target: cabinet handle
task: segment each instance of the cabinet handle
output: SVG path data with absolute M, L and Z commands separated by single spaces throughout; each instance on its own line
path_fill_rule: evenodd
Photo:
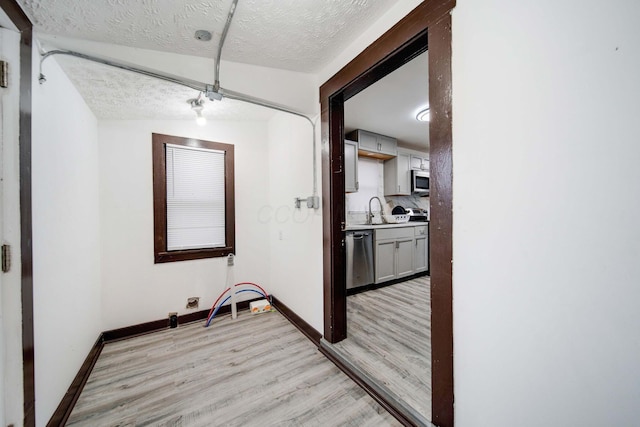
M 400 185 L 398 185 L 398 190 L 396 191 L 400 192 Z

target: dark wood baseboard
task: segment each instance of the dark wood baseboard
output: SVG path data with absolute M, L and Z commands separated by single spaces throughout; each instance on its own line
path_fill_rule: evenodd
M 353 370 L 321 345 L 318 348 L 321 353 L 329 360 L 334 363 L 337 367 L 364 390 L 379 404 L 400 422 L 403 426 L 414 427 L 418 426 L 408 418 L 390 402 L 381 394 L 360 377 L 358 373 Z
M 130 326 L 111 330 L 103 332 L 104 342 L 110 342 L 125 339 L 154 332 L 160 330 L 169 328 L 169 318 L 167 315 L 167 318 Z M 197 312 L 182 315 L 178 317 L 178 325 L 204 319 L 206 319 L 209 310 L 202 310 Z
M 305 321 L 288 307 L 274 296 L 272 296 L 272 302 L 274 307 L 286 318 L 295 326 L 308 338 L 317 346 L 320 347 L 320 340 L 323 335 Z
M 81 393 L 98 358 L 104 346 L 103 334 L 100 335 L 87 356 L 81 367 L 54 413 L 47 424 L 47 427 L 56 427 L 65 425 Z
M 47 424 L 47 427 L 56 427 L 65 425 L 80 395 L 105 344 L 111 342 L 146 334 L 169 328 L 169 317 L 165 319 L 157 320 L 127 327 L 110 330 L 101 333 L 86 358 L 57 408 Z M 210 310 L 202 310 L 195 312 L 178 316 L 178 325 L 206 319 Z M 263 298 L 256 298 L 236 303 L 238 310 L 243 310 L 248 309 L 251 302 Z M 231 307 L 228 305 L 220 308 L 217 315 L 226 314 L 231 312 Z
M 318 349 L 326 358 L 332 362 L 344 373 L 364 390 L 378 403 L 401 423 L 405 426 L 418 426 L 411 419 L 407 417 L 401 409 L 396 407 L 394 403 L 389 400 L 381 393 L 364 380 L 359 373 L 352 369 L 329 351 L 327 351 L 321 343 L 322 334 L 316 330 L 277 298 L 272 296 L 272 302 L 274 307 L 316 345 Z M 383 287 L 393 284 L 395 282 L 389 282 L 382 284 L 376 286 Z M 421 273 L 414 276 L 417 277 L 424 276 L 426 273 Z M 404 278 L 398 281 L 404 281 L 414 277 Z

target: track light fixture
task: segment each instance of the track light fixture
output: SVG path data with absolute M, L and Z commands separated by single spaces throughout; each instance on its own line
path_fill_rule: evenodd
M 199 98 L 189 99 L 187 102 L 191 105 L 191 109 L 196 113 L 196 123 L 201 126 L 204 126 L 206 123 L 206 118 L 202 115 L 202 111 L 204 106 L 204 100 L 202 97 L 202 93 L 197 97 Z

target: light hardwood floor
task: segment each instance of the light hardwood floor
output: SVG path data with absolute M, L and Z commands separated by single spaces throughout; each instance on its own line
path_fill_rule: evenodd
M 370 426 L 395 426 L 400 424 L 358 386 L 325 358 L 309 340 L 277 312 L 254 315 L 242 311 L 234 322 L 229 315 L 214 319 L 211 327 L 205 329 L 203 321 L 117 342 L 106 344 L 68 421 L 69 426 Z
M 430 277 L 424 276 L 419 278 L 347 297 L 347 339 L 333 345 L 344 357 L 372 378 L 388 392 L 394 399 L 405 403 L 427 419 L 431 421 L 431 384 Z

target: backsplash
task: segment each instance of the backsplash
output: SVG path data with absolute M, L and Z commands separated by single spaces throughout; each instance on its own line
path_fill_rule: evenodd
M 383 161 L 362 157 L 358 160 L 358 170 L 359 190 L 354 193 L 349 193 L 345 194 L 345 203 L 347 214 L 346 220 L 348 225 L 363 224 L 367 223 L 368 208 L 369 200 L 373 197 L 378 197 L 386 206 L 384 207 L 387 214 L 391 214 L 391 210 L 396 206 L 419 208 L 425 209 L 429 212 L 429 197 L 412 196 L 392 196 L 384 197 L 384 184 L 383 180 L 384 168 Z M 380 209 L 377 201 L 372 201 L 372 210 L 377 213 Z
M 384 207 L 389 215 L 395 206 L 401 206 L 405 208 L 419 208 L 427 210 L 429 213 L 429 197 L 409 196 L 391 196 L 387 197 L 380 197 L 380 198 L 386 206 Z M 363 224 L 367 224 L 368 208 L 356 210 L 349 210 L 348 203 L 347 204 L 347 225 Z M 376 200 L 372 204 L 372 209 L 376 217 L 380 209 Z M 375 220 L 374 220 L 374 222 L 380 222 Z
M 429 210 L 429 197 L 411 196 L 388 196 L 386 198 L 387 202 L 391 204 L 393 208 L 394 207 L 399 205 L 405 208 L 419 208 Z

